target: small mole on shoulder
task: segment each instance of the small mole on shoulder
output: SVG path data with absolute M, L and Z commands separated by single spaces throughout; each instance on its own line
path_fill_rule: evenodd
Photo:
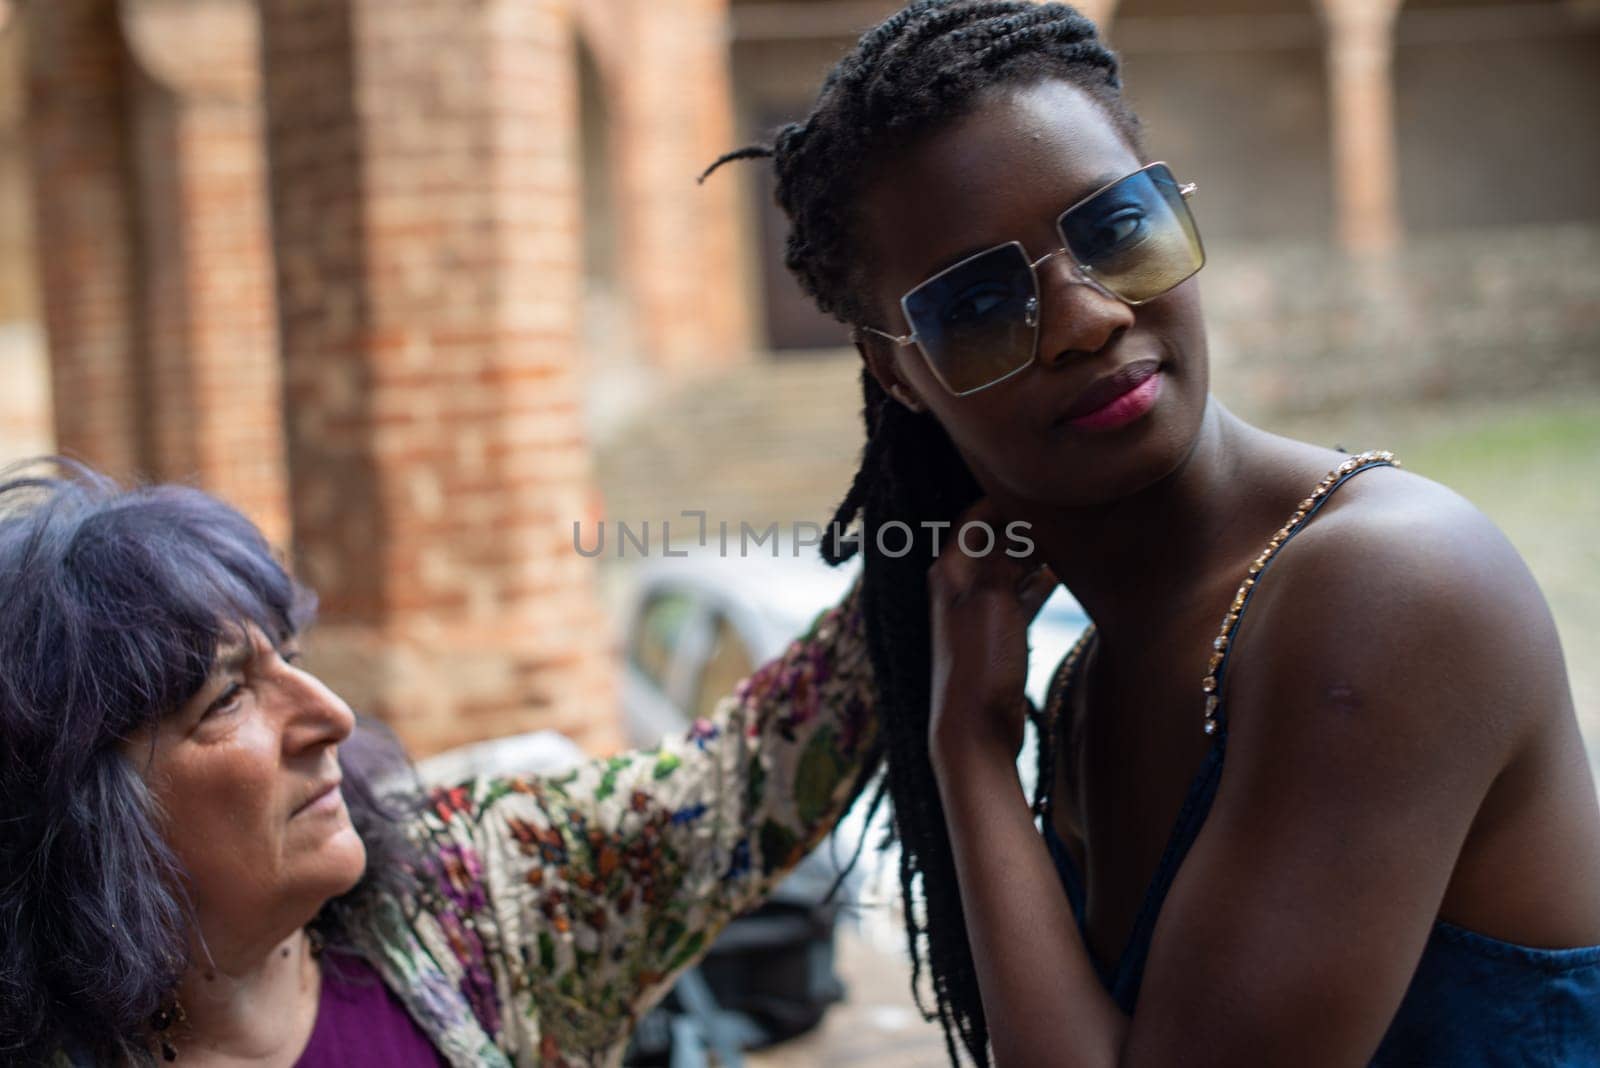
M 1325 694 L 1332 707 L 1337 711 L 1348 714 L 1358 712 L 1363 704 L 1363 700 L 1354 687 L 1346 684 L 1337 683 L 1328 687 Z

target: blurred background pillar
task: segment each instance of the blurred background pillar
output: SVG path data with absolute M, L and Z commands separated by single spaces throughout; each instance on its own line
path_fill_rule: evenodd
M 50 358 L 56 446 L 116 476 L 195 482 L 243 509 L 279 545 L 289 532 L 260 122 L 258 41 L 255 6 L 247 0 L 64 0 L 26 5 L 29 125 L 41 301 Z
M 574 550 L 573 524 L 591 512 L 591 473 L 583 420 L 584 357 L 579 341 L 582 278 L 574 30 L 569 8 L 552 0 L 263 0 L 265 82 L 295 541 L 303 572 L 324 598 L 315 666 L 357 706 L 384 715 L 420 753 L 492 735 L 546 727 L 562 730 L 594 750 L 616 742 L 611 653 L 591 562 Z
M 35 234 L 42 315 L 49 352 L 56 447 L 121 477 L 144 469 L 135 236 L 131 201 L 131 147 L 124 120 L 126 54 L 114 0 L 53 0 L 28 5 L 21 13 L 25 35 L 29 161 L 36 198 Z
M 258 12 L 252 0 L 120 0 L 120 12 L 131 59 L 129 102 L 133 110 L 143 341 L 148 370 L 147 474 L 161 479 L 195 480 L 250 515 L 276 545 L 285 545 L 289 530 L 282 410 L 262 125 Z
M 1401 0 L 1320 0 L 1329 31 L 1328 54 L 1339 236 L 1344 249 L 1355 254 L 1382 253 L 1394 249 L 1399 242 L 1398 183 L 1395 155 L 1393 67 L 1394 22 Z
M 621 0 L 603 24 L 595 26 L 588 38 L 621 37 L 616 70 L 619 190 L 623 211 L 617 251 L 635 311 L 635 333 L 646 361 L 671 374 L 723 365 L 748 355 L 752 339 L 741 262 L 734 183 L 723 181 L 696 186 L 695 178 L 714 158 L 738 144 L 729 65 L 728 0 Z
M 50 410 L 47 364 L 40 316 L 27 111 L 26 26 L 15 4 L 0 0 L 0 464 L 17 457 L 53 451 L 54 435 Z

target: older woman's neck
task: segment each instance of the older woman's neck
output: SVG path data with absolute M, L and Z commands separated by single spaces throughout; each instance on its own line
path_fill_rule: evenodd
M 178 999 L 186 1018 L 169 1032 L 184 1066 L 234 1065 L 293 1066 L 306 1045 L 315 1022 L 320 994 L 320 969 L 305 929 L 299 929 L 278 944 L 244 955 L 230 954 L 221 959 L 209 959 L 202 948 L 180 985 Z

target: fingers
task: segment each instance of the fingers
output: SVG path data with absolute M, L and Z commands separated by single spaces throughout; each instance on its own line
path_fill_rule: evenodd
M 979 590 L 1008 591 L 1015 595 L 1029 621 L 1035 616 L 1057 583 L 1057 579 L 1044 563 L 1034 555 L 1018 556 L 1018 543 L 1010 526 L 987 498 L 980 498 L 951 524 L 937 560 L 930 569 L 930 593 L 958 603 Z
M 1027 619 L 1031 622 L 1035 618 L 1058 584 L 1058 579 L 1048 565 L 1040 564 L 1022 578 L 1017 591 L 1018 599 Z

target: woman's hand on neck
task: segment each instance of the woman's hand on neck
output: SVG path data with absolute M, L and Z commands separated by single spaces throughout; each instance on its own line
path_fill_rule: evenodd
M 1262 535 L 1250 521 L 1251 482 L 1240 469 L 1245 460 L 1240 437 L 1258 433 L 1212 399 L 1192 449 L 1169 474 L 1123 498 L 1092 507 L 1070 508 L 1003 499 L 996 501 L 1010 518 L 1027 520 L 1039 553 L 1106 636 L 1145 629 L 1193 595 L 1203 595 L 1214 572 L 1234 573 Z
M 287 937 L 269 947 L 211 956 L 203 945 L 196 945 L 190 968 L 179 985 L 178 998 L 185 1018 L 170 1029 L 167 1036 L 185 1067 L 214 1065 L 291 1066 L 299 1059 L 315 1024 L 321 988 L 321 970 L 305 928 L 297 928 Z

